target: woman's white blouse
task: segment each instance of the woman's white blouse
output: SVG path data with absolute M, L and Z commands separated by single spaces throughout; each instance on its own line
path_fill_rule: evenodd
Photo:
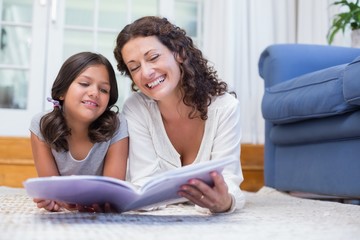
M 129 135 L 129 157 L 127 173 L 127 180 L 138 186 L 142 186 L 146 182 L 158 174 L 182 166 L 179 154 L 171 143 L 167 135 L 157 103 L 142 93 L 134 93 L 125 102 L 123 108 L 123 112 L 127 120 Z M 214 160 L 219 160 L 230 157 L 238 160 L 236 165 L 234 164 L 225 168 L 223 174 L 225 180 L 233 197 L 233 205 L 230 211 L 231 212 L 236 208 L 242 208 L 245 202 L 244 196 L 240 189 L 239 185 L 243 181 L 243 177 L 240 162 L 241 127 L 240 120 L 240 105 L 237 99 L 228 93 L 214 98 L 208 109 L 208 118 L 205 124 L 205 130 L 200 148 L 197 156 L 193 163 L 194 164 L 205 161 Z

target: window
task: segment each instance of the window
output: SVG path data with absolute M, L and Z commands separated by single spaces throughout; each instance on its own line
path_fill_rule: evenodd
M 27 107 L 29 76 L 30 48 L 31 46 L 32 18 L 32 2 L 29 0 L 18 0 L 14 1 L 8 0 L 0 1 L 1 6 L 0 19 L 0 108 L 26 109 Z
M 51 94 L 51 86 L 64 60 L 74 53 L 82 51 L 92 51 L 101 53 L 108 58 L 116 70 L 116 64 L 113 55 L 113 51 L 117 34 L 125 25 L 142 16 L 149 15 L 157 15 L 165 17 L 186 30 L 200 48 L 202 41 L 202 8 L 203 0 L 60 0 L 0 0 L 0 109 L 2 120 L 0 135 L 28 136 L 28 128 L 32 116 L 38 112 L 43 111 L 52 107 L 45 99 Z M 119 92 L 119 100 L 117 104 L 121 109 L 124 100 L 130 95 L 130 81 L 117 73 Z

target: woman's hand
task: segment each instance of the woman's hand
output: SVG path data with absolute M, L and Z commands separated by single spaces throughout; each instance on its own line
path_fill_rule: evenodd
M 105 213 L 112 213 L 116 212 L 116 210 L 112 208 L 110 204 L 108 203 L 106 203 L 102 205 L 98 204 L 93 204 L 88 206 L 76 205 L 77 210 L 80 212 L 88 212 Z
M 214 182 L 214 186 L 212 187 L 208 186 L 207 184 L 200 180 L 196 179 L 191 179 L 188 184 L 181 186 L 179 193 L 179 195 L 186 198 L 195 204 L 199 206 L 204 208 L 208 208 L 211 212 L 216 213 L 226 212 L 231 208 L 232 204 L 232 198 L 228 191 L 228 187 L 224 180 L 222 175 L 216 172 L 212 172 L 211 176 Z

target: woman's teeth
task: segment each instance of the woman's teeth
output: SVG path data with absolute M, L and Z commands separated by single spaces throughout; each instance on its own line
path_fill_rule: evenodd
M 164 78 L 160 78 L 152 82 L 147 84 L 148 87 L 151 88 L 152 88 L 158 85 L 163 82 L 164 82 Z

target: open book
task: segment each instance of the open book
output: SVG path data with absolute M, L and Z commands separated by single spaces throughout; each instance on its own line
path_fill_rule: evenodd
M 29 197 L 38 198 L 54 200 L 70 203 L 85 205 L 109 203 L 119 212 L 123 212 L 148 207 L 153 207 L 178 202 L 182 199 L 177 193 L 181 185 L 185 184 L 191 179 L 200 179 L 212 186 L 213 182 L 209 172 L 216 171 L 221 173 L 226 165 L 234 164 L 239 160 L 235 159 L 227 159 L 221 160 L 219 159 L 189 165 L 162 173 L 155 176 L 140 188 L 139 188 L 128 182 L 109 177 L 87 175 L 59 176 L 30 178 L 23 183 Z

